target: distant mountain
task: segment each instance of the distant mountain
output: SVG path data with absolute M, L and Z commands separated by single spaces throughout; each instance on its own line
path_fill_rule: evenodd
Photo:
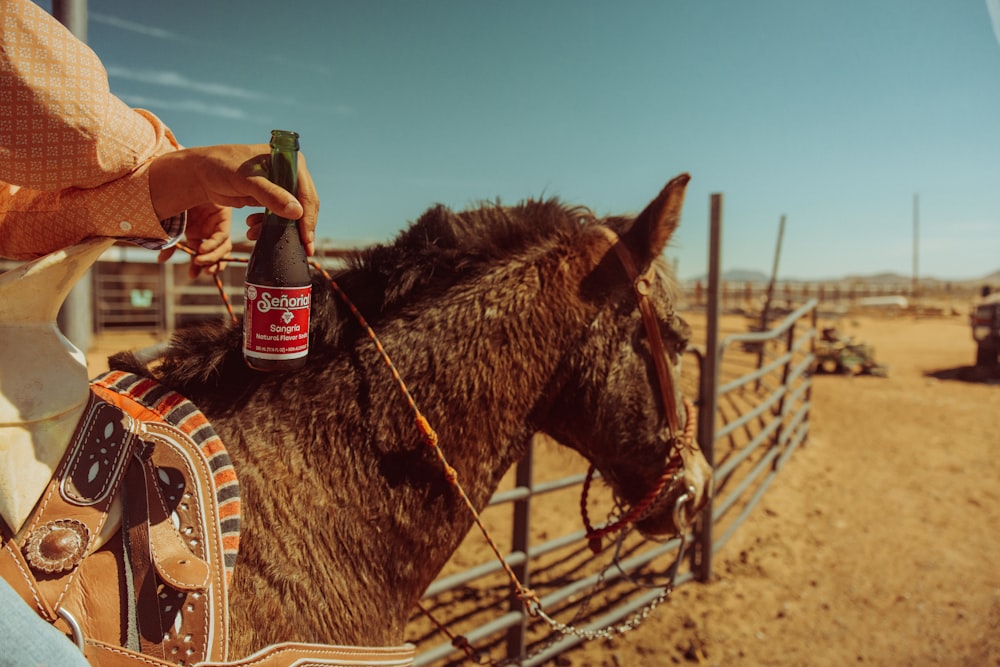
M 721 274 L 721 280 L 724 282 L 769 282 L 770 276 L 759 271 L 744 269 L 732 269 L 726 271 Z M 699 281 L 704 283 L 707 282 L 707 274 L 703 274 L 687 280 L 694 282 Z M 779 280 L 783 280 L 779 275 Z
M 738 282 L 769 282 L 770 276 L 759 271 L 743 269 L 733 269 L 723 273 L 721 278 L 725 281 Z
M 884 284 L 889 283 L 894 284 L 912 282 L 912 276 L 905 276 L 901 274 L 890 272 L 882 272 L 880 273 L 865 275 L 848 275 L 840 280 L 851 282 L 860 282 L 868 284 Z M 936 280 L 929 277 L 925 279 Z
M 852 274 L 836 278 L 806 279 L 786 276 L 779 273 L 777 282 L 784 283 L 858 283 L 873 285 L 878 284 L 909 284 L 912 280 L 912 275 L 905 275 L 893 272 L 883 272 L 866 275 Z M 745 269 L 731 269 L 722 273 L 721 278 L 722 282 L 739 283 L 768 283 L 771 276 L 760 271 Z M 920 282 L 926 283 L 980 284 L 985 283 L 996 284 L 1000 283 L 1000 269 L 981 278 L 967 279 L 944 279 L 931 276 L 919 276 Z M 707 273 L 702 275 L 686 279 L 685 282 L 698 282 L 707 283 Z

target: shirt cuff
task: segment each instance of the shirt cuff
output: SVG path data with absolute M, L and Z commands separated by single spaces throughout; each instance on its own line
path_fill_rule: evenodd
M 121 240 L 149 249 L 158 250 L 169 248 L 177 244 L 183 235 L 186 228 L 186 222 L 187 212 L 186 211 L 159 222 L 168 238 L 164 240 L 162 239 L 144 238 L 125 238 Z

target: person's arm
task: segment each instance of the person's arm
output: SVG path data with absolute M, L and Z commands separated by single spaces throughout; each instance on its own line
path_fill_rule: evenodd
M 198 254 L 195 265 L 211 265 L 231 249 L 229 206 L 264 206 L 300 223 L 300 233 L 311 255 L 320 199 L 300 155 L 299 191 L 293 196 L 267 180 L 268 145 L 225 145 L 183 150 L 166 126 L 151 112 L 130 108 L 110 93 L 106 73 L 97 56 L 50 16 L 28 0 L 2 0 L 0 8 L 0 120 L 0 161 L 0 255 L 22 260 L 37 257 L 91 236 L 118 236 L 151 248 L 169 246 L 183 230 Z M 250 215 L 248 237 L 255 240 L 261 215 Z
M 268 180 L 269 147 L 265 144 L 209 146 L 171 151 L 155 158 L 136 172 L 96 188 L 72 188 L 59 192 L 41 192 L 13 186 L 0 187 L 0 255 L 17 259 L 30 259 L 75 243 L 89 236 L 142 237 L 167 238 L 158 221 L 155 228 L 135 226 L 133 220 L 169 220 L 184 212 L 188 214 L 186 235 L 198 254 L 195 263 L 202 266 L 214 263 L 231 249 L 229 234 L 230 207 L 257 206 L 268 208 L 287 218 L 299 220 L 300 233 L 308 253 L 312 255 L 320 201 L 304 159 L 300 153 L 298 192 L 294 196 Z M 248 217 L 248 238 L 256 240 L 261 214 L 255 213 Z M 128 195 L 136 187 L 141 188 L 147 196 L 134 198 Z
M 154 207 L 160 217 L 165 218 L 207 202 L 217 205 L 236 208 L 262 206 L 288 219 L 299 220 L 300 235 L 309 255 L 313 254 L 316 223 L 318 219 L 319 199 L 303 155 L 299 154 L 298 193 L 289 193 L 268 179 L 270 152 L 268 144 L 242 145 L 238 144 L 191 148 L 169 153 L 154 159 L 150 167 L 150 192 Z M 252 214 L 247 221 L 252 225 L 247 237 L 256 239 L 256 226 L 260 221 L 260 214 Z M 191 229 L 197 216 L 192 215 L 189 221 L 188 237 L 195 232 Z
M 130 108 L 110 93 L 106 72 L 96 55 L 52 17 L 29 0 L 4 0 L 0 5 L 0 120 L 0 231 L 0 255 L 18 258 L 38 256 L 92 235 L 131 236 L 166 242 L 168 238 L 150 200 L 147 169 L 151 158 L 181 148 L 168 129 L 154 114 Z

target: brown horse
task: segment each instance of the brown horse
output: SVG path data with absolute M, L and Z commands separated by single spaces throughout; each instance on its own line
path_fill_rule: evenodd
M 649 333 L 617 244 L 621 244 L 640 273 L 653 266 L 649 300 L 671 376 L 688 341 L 688 327 L 674 311 L 675 285 L 659 257 L 677 225 L 688 176 L 675 177 L 638 217 L 598 219 L 587 211 L 552 201 L 530 201 L 514 207 L 488 206 L 456 214 L 441 206 L 429 210 L 392 243 L 363 250 L 334 279 L 368 319 L 439 438 L 441 447 L 473 503 L 481 509 L 537 431 L 578 451 L 597 467 L 625 505 L 637 503 L 655 486 L 676 443 L 669 425 L 683 427 L 687 415 L 667 416 Z M 401 644 L 412 609 L 463 538 L 472 520 L 415 427 L 413 416 L 372 342 L 323 278 L 315 279 L 309 367 L 293 374 L 261 374 L 248 369 L 241 358 L 240 328 L 194 330 L 177 335 L 159 365 L 148 369 L 126 355 L 113 358 L 112 367 L 146 373 L 191 399 L 203 410 L 228 448 L 241 482 L 244 512 L 242 540 L 230 597 L 233 656 L 283 640 L 376 646 Z M 704 504 L 711 472 L 697 451 L 679 484 L 672 485 L 636 525 L 647 534 L 674 533 L 674 500 L 690 486 L 696 491 L 682 513 L 685 521 Z M 676 382 L 667 381 L 673 405 L 681 405 Z

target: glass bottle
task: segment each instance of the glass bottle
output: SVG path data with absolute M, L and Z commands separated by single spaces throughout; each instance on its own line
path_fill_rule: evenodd
M 261 371 L 289 371 L 305 367 L 309 350 L 309 325 L 311 294 L 311 281 L 306 251 L 300 236 L 297 223 L 266 210 L 260 233 L 250 257 L 245 280 L 245 306 L 243 340 L 244 359 L 251 368 Z M 297 191 L 298 133 L 274 129 L 270 143 L 271 150 L 269 179 L 294 195 Z

